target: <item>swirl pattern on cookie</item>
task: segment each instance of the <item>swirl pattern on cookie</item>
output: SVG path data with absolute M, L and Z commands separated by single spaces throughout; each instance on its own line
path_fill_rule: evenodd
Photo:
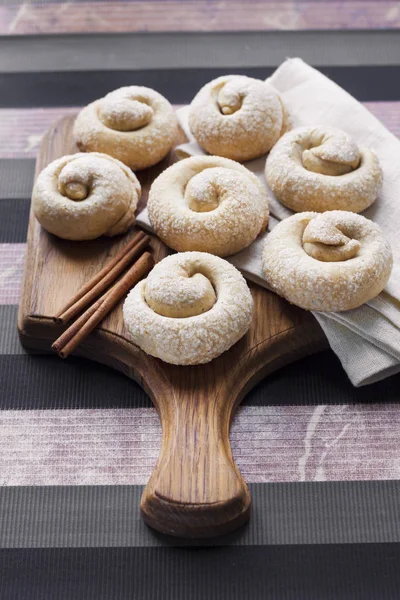
M 344 211 L 329 211 L 322 214 L 311 212 L 298 213 L 280 222 L 266 237 L 262 255 L 264 275 L 268 283 L 274 291 L 291 302 L 307 310 L 322 311 L 346 311 L 360 306 L 378 295 L 384 288 L 390 276 L 393 261 L 391 248 L 378 225 L 358 214 Z
M 254 174 L 240 164 L 225 158 L 211 156 L 189 157 L 176 163 L 163 172 L 152 184 L 147 205 L 150 222 L 156 234 L 170 247 L 179 251 L 188 251 L 193 250 L 207 252 L 221 256 L 228 256 L 248 246 L 266 226 L 268 221 L 268 199 L 265 187 Z
M 87 240 L 96 238 L 102 235 L 111 236 L 123 233 L 133 224 L 135 212 L 141 193 L 141 186 L 134 173 L 119 161 L 107 155 L 96 153 L 79 153 L 74 155 L 65 156 L 50 163 L 38 176 L 33 189 L 32 200 L 34 214 L 44 228 L 58 237 L 71 240 Z
M 234 75 L 228 75 L 217 78 L 205 85 L 197 94 L 190 105 L 189 120 L 190 129 L 197 141 L 203 149 L 212 154 L 240 161 L 245 161 L 261 156 L 270 150 L 288 126 L 288 117 L 279 95 L 273 87 L 266 82 L 244 76 Z
M 253 300 L 249 289 L 243 277 L 235 267 L 223 259 L 210 254 L 198 252 L 186 252 L 169 256 L 156 265 L 147 278 L 136 285 L 128 295 L 123 308 L 124 320 L 132 341 L 147 353 L 172 364 L 181 365 L 193 365 L 209 362 L 227 350 L 241 338 L 249 329 L 253 311 Z
M 297 212 L 309 210 L 319 212 L 330 210 L 344 210 L 358 213 L 364 210 L 376 200 L 382 184 L 382 173 L 377 156 L 370 149 L 360 149 L 347 133 L 336 129 L 321 127 L 301 127 L 286 133 L 273 148 L 266 161 L 265 173 L 268 184 L 278 199 L 286 206 Z
M 169 102 L 159 93 L 147 87 L 135 86 L 131 86 L 118 89 L 108 94 L 104 98 L 94 101 L 82 110 L 75 121 L 73 135 L 80 150 L 88 152 L 96 151 L 108 154 L 118 159 L 134 170 L 141 170 L 157 163 L 164 158 L 173 145 L 177 132 L 177 120 L 173 109 Z

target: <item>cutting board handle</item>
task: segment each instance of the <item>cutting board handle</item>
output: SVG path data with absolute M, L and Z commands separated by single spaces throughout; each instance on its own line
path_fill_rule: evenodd
M 188 380 L 179 390 L 175 385 L 171 393 L 151 394 L 159 412 L 163 429 L 161 449 L 157 464 L 142 497 L 141 512 L 146 523 L 162 533 L 187 538 L 213 537 L 234 530 L 248 519 L 250 510 L 250 493 L 232 457 L 229 439 L 229 430 L 234 398 L 221 396 L 230 392 L 221 386 L 216 394 L 215 382 L 205 383 L 210 377 L 210 372 L 202 374 L 200 366 L 187 371 L 195 375 L 197 382 Z

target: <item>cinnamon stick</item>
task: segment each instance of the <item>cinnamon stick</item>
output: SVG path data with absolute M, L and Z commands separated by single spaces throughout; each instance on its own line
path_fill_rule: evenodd
M 128 291 L 132 287 L 146 274 L 149 272 L 154 265 L 154 260 L 152 256 L 149 252 L 145 252 L 139 259 L 115 285 L 103 295 L 100 299 L 87 309 L 83 315 L 76 321 L 53 343 L 52 348 L 62 358 L 66 358 L 93 330 L 105 317 Z
M 125 245 L 117 255 L 110 261 L 89 281 L 79 290 L 59 312 L 54 318 L 54 322 L 64 324 L 71 320 L 80 312 L 88 306 L 106 290 L 117 278 L 128 265 L 141 254 L 148 245 L 150 241 L 150 237 L 143 232 L 138 232 L 129 243 Z
M 75 336 L 79 333 L 83 326 L 89 319 L 99 308 L 111 290 L 109 290 L 99 299 L 91 306 L 72 324 L 66 330 L 52 345 L 52 349 L 58 353 L 59 353 L 66 344 Z

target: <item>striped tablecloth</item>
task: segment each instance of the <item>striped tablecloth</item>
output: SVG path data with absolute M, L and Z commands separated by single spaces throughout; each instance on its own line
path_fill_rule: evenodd
M 270 376 L 249 393 L 235 417 L 231 432 L 233 454 L 252 492 L 253 512 L 249 525 L 233 535 L 201 544 L 168 539 L 146 528 L 139 516 L 140 495 L 157 457 L 162 433 L 154 407 L 138 385 L 111 369 L 74 357 L 62 362 L 56 356 L 27 355 L 18 342 L 16 326 L 34 162 L 42 134 L 54 120 L 115 86 L 144 80 L 176 102 L 187 102 L 194 90 L 220 70 L 232 70 L 230 65 L 152 69 L 85 66 L 85 57 L 80 56 L 60 72 L 51 66 L 51 53 L 60 51 L 49 37 L 46 68 L 41 70 L 36 37 L 32 39 L 32 57 L 25 57 L 26 69 L 17 61 L 24 37 L 9 45 L 15 53 L 0 60 L 0 333 L 0 599 L 96 599 L 131 598 L 158 599 L 311 598 L 394 599 L 399 597 L 400 487 L 400 376 L 362 389 L 352 388 L 333 353 L 326 352 L 307 358 Z M 398 69 L 388 48 L 382 64 L 339 65 L 333 56 L 322 69 L 362 100 L 395 134 L 400 136 L 400 95 Z M 240 71 L 266 77 L 273 66 L 241 65 Z M 353 44 L 351 35 L 338 38 L 338 43 Z M 177 89 L 176 82 L 184 80 L 187 84 Z

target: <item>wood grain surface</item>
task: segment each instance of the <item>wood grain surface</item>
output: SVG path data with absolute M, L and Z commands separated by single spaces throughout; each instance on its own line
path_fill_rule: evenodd
M 171 366 L 147 355 L 130 342 L 123 323 L 121 302 L 77 350 L 76 354 L 108 365 L 135 379 L 150 396 L 158 411 L 162 426 L 162 443 L 159 458 L 142 497 L 141 510 L 145 522 L 162 533 L 189 538 L 210 537 L 233 531 L 249 518 L 251 500 L 248 489 L 232 457 L 229 439 L 229 429 L 234 410 L 245 395 L 259 380 L 278 368 L 305 355 L 326 347 L 324 335 L 312 316 L 256 285 L 249 283 L 256 307 L 254 319 L 248 334 L 226 353 L 206 365 L 191 367 Z M 84 242 L 71 242 L 54 237 L 43 230 L 31 214 L 28 235 L 28 242 L 18 326 L 22 343 L 30 350 L 47 350 L 64 329 L 51 319 L 74 293 L 109 260 L 134 233 L 134 229 L 123 236 Z M 52 160 L 77 151 L 72 136 L 73 115 L 57 122 L 44 137 L 37 161 L 36 174 Z M 143 190 L 139 211 L 145 205 L 150 184 L 157 175 L 176 159 L 173 151 L 161 164 L 138 174 Z M 152 249 L 156 262 L 168 254 L 168 248 L 152 235 Z M 271 403 L 279 401 L 271 397 Z

